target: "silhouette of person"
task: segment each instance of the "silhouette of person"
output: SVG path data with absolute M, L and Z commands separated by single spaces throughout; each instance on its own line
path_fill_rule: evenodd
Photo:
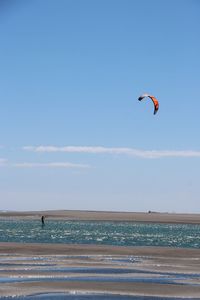
M 41 218 L 42 225 L 46 225 L 45 224 L 44 220 L 45 218 L 43 215 Z

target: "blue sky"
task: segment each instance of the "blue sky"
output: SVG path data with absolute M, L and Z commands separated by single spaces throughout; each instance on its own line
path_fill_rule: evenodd
M 0 1 L 0 125 L 0 186 L 1 210 L 79 209 L 125 211 L 200 212 L 199 194 L 200 160 L 199 118 L 200 106 L 199 90 L 200 82 L 200 24 L 199 19 L 200 5 L 198 1 L 96 0 L 55 0 L 13 1 Z M 160 101 L 160 111 L 154 116 L 152 101 L 138 102 L 137 97 L 146 92 L 155 95 Z

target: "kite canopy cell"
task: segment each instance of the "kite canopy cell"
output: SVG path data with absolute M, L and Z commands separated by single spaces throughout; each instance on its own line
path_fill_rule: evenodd
M 144 94 L 142 95 L 137 99 L 140 101 L 144 99 L 146 97 L 150 98 L 152 101 L 154 105 L 154 116 L 156 114 L 159 108 L 159 103 L 157 99 L 153 96 L 148 94 Z

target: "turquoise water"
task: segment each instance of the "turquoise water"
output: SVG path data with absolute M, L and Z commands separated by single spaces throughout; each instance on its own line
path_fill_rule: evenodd
M 74 243 L 79 244 L 99 244 L 110 245 L 133 246 L 163 246 L 195 248 L 200 248 L 200 225 L 178 224 L 151 224 L 124 222 L 109 222 L 77 221 L 58 221 L 46 220 L 46 224 L 42 228 L 40 220 L 36 221 L 22 220 L 0 220 L 0 242 L 26 242 L 35 243 L 39 242 L 50 243 L 61 243 L 70 244 Z

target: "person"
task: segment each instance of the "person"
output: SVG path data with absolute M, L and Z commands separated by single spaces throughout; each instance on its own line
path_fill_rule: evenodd
M 46 218 L 42 215 L 41 219 L 42 225 L 45 225 L 44 219 Z

